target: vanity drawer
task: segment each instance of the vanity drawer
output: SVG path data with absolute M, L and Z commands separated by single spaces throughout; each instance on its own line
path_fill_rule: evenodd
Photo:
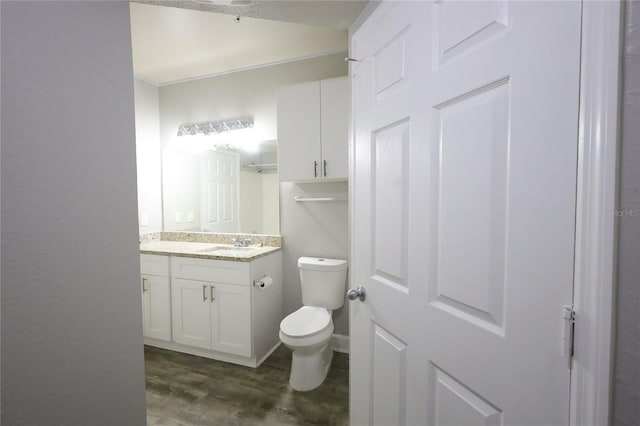
M 214 260 L 171 256 L 171 276 L 177 278 L 214 282 L 244 285 L 250 285 L 250 262 L 241 262 Z
M 161 255 L 141 254 L 140 256 L 141 274 L 149 275 L 162 276 L 169 276 L 169 257 Z

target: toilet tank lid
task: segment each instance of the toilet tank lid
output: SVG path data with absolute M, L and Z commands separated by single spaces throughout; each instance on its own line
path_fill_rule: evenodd
M 324 271 L 335 271 L 346 270 L 348 262 L 346 260 L 338 259 L 321 258 L 305 257 L 300 257 L 298 260 L 298 268 L 303 269 L 315 270 Z

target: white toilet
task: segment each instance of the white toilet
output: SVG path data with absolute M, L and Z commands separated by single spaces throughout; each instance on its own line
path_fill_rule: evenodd
M 290 378 L 290 386 L 297 391 L 308 391 L 319 387 L 326 377 L 334 353 L 328 346 L 329 340 L 333 332 L 332 311 L 341 307 L 344 302 L 347 271 L 347 260 L 321 258 L 301 257 L 298 261 L 298 266 L 300 273 L 303 307 L 292 313 L 282 320 L 280 327 L 280 339 L 286 346 L 292 350 L 292 364 Z

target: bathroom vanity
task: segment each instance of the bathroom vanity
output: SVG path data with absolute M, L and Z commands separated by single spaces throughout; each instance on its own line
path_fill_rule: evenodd
M 280 247 L 280 237 L 268 237 L 271 245 L 235 246 L 228 241 L 232 236 L 224 234 L 178 233 L 161 233 L 161 239 L 141 243 L 140 248 L 142 302 L 143 306 L 144 344 L 253 367 L 260 365 L 279 344 L 279 325 L 283 315 L 282 294 L 282 253 Z M 256 236 L 248 236 L 255 244 Z

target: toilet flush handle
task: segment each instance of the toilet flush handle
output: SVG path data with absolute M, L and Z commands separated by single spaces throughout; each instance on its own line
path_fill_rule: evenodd
M 360 301 L 364 301 L 366 296 L 366 294 L 365 290 L 362 286 L 358 286 L 357 289 L 349 289 L 347 293 L 347 296 L 350 301 L 355 301 L 353 300 L 359 299 Z

